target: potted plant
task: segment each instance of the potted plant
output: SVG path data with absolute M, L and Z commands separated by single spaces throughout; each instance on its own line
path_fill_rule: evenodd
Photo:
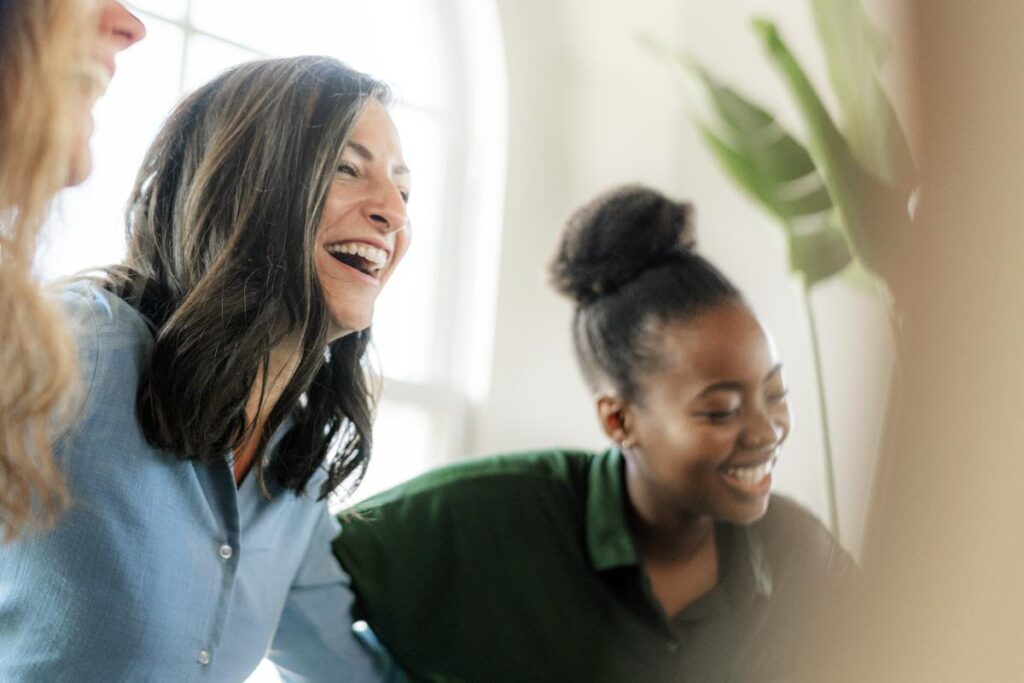
M 834 277 L 843 277 L 882 296 L 893 313 L 903 285 L 893 264 L 913 230 L 911 205 L 916 187 L 916 176 L 908 144 L 879 78 L 890 47 L 878 31 L 858 0 L 809 0 L 817 32 L 825 53 L 830 81 L 839 109 L 837 123 L 772 21 L 758 17 L 752 26 L 795 103 L 807 135 L 802 141 L 785 129 L 769 111 L 715 77 L 708 68 L 647 35 L 640 41 L 661 58 L 677 66 L 700 95 L 704 112 L 692 116 L 705 143 L 731 179 L 775 219 L 786 238 L 790 269 L 801 285 L 803 303 L 808 317 L 818 388 L 831 529 L 840 536 L 834 469 L 816 321 L 809 294 L 817 284 Z

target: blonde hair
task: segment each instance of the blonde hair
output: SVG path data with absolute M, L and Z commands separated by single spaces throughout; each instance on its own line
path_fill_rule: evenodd
M 0 12 L 0 319 L 4 327 L 0 342 L 0 364 L 4 377 L 0 385 L 0 537 L 9 541 L 33 527 L 46 528 L 68 504 L 67 490 L 52 457 L 52 430 L 63 420 L 77 377 L 73 344 L 59 313 L 47 299 L 31 272 L 39 233 L 51 199 L 69 177 L 74 137 L 73 121 L 83 100 L 68 94 L 76 79 L 75 67 L 83 52 L 88 14 L 96 2 L 59 0 L 6 0 Z

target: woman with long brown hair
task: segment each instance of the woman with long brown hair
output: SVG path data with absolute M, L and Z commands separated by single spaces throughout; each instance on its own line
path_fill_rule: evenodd
M 144 26 L 117 1 L 5 0 L 0 6 L 0 326 L 0 367 L 4 376 L 0 384 L 0 540 L 14 538 L 37 522 L 51 523 L 66 503 L 66 489 L 51 457 L 51 426 L 60 419 L 75 381 L 74 351 L 60 314 L 50 305 L 31 271 L 38 236 L 50 200 L 60 188 L 83 181 L 90 169 L 89 142 L 92 126 L 91 109 L 113 75 L 115 53 L 143 38 Z
M 0 549 L 0 679 L 5 681 L 244 680 L 266 655 L 296 680 L 376 680 L 375 662 L 353 637 L 347 577 L 330 555 L 330 540 L 338 531 L 325 500 L 339 485 L 357 485 L 370 454 L 374 392 L 366 354 L 375 300 L 409 246 L 406 210 L 410 179 L 382 83 L 329 58 L 305 57 L 249 63 L 229 70 L 179 103 L 146 155 L 128 206 L 128 257 L 97 279 L 69 284 L 63 296 L 75 329 L 85 390 L 71 430 L 56 452 L 75 502 L 53 530 Z

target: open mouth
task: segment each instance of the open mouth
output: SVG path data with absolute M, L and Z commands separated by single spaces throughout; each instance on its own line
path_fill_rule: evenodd
M 772 481 L 771 476 L 778 458 L 774 456 L 760 463 L 748 465 L 724 467 L 719 470 L 724 480 L 733 488 L 752 495 L 766 494 L 770 489 Z
M 360 242 L 329 243 L 325 248 L 332 257 L 339 262 L 375 279 L 379 278 L 380 272 L 388 262 L 388 251 Z

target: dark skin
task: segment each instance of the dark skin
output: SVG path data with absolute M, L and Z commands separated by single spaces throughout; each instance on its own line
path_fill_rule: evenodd
M 789 432 L 789 414 L 785 399 L 786 392 L 774 347 L 758 321 L 741 301 L 733 301 L 712 308 L 687 321 L 666 322 L 656 326 L 649 341 L 659 350 L 659 366 L 638 380 L 638 396 L 632 401 L 624 401 L 616 390 L 605 389 L 597 395 L 597 409 L 605 432 L 621 446 L 625 459 L 630 529 L 653 592 L 667 615 L 675 615 L 717 585 L 719 575 L 718 556 L 714 531 L 716 523 L 751 524 L 766 512 L 771 484 L 771 470 L 778 448 Z
M 682 520 L 675 530 L 650 525 L 647 521 L 633 513 L 630 517 L 630 526 L 653 593 L 667 615 L 674 616 L 712 589 L 718 582 L 719 568 L 713 521 L 707 518 L 692 519 L 688 522 Z

